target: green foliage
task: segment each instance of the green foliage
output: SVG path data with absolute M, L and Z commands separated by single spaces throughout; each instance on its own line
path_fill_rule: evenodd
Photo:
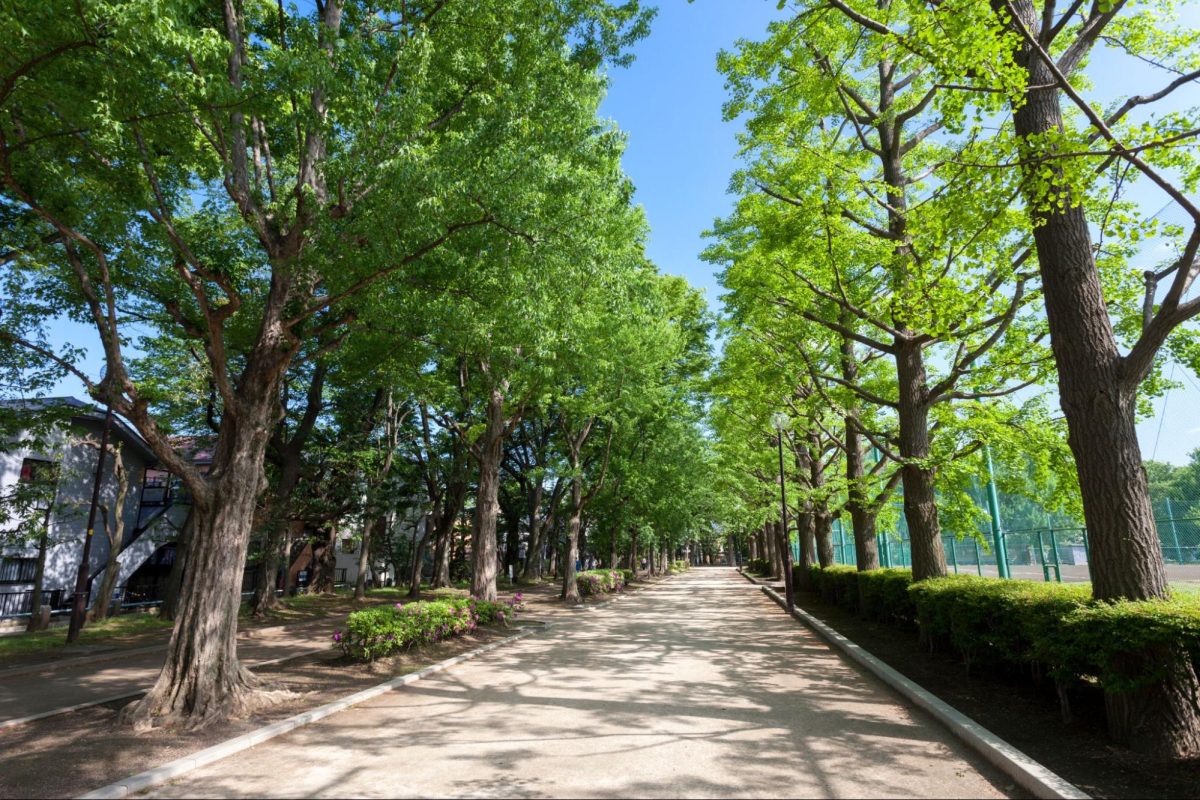
M 671 562 L 668 569 L 669 573 L 674 574 L 685 572 L 690 568 L 690 564 L 685 560 L 675 560 Z
M 479 625 L 506 624 L 515 617 L 517 602 L 495 603 L 466 598 L 444 600 L 424 601 L 365 609 L 354 612 L 347 618 L 347 632 L 336 631 L 333 638 L 347 656 L 362 661 L 370 661 L 416 645 L 429 644 L 471 632 Z
M 1090 586 L 1010 580 L 999 580 L 962 575 L 913 584 L 909 591 L 923 635 L 931 641 L 947 643 L 969 664 L 995 665 L 999 664 L 1022 665 L 1030 663 L 1052 664 L 1062 658 L 1053 642 L 1061 620 L 1072 611 L 1090 602 Z
M 1175 673 L 1180 666 L 1187 664 L 1200 674 L 1200 595 L 1176 593 L 1170 600 L 1133 602 L 1097 603 L 1074 609 L 1062 620 L 1056 634 L 1056 647 L 1045 655 L 1057 656 L 1057 662 L 1051 662 L 1059 674 L 1069 676 L 1092 675 L 1109 691 L 1120 692 L 1135 691 L 1158 682 Z
M 595 569 L 577 573 L 576 578 L 581 596 L 592 596 L 607 593 L 621 592 L 626 584 L 625 571 L 606 569 Z
M 746 570 L 753 574 L 761 576 L 767 576 L 771 574 L 772 565 L 769 559 L 761 558 L 752 558 L 747 560 L 746 565 Z

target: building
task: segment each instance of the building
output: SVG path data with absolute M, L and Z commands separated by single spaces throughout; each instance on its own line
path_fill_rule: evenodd
M 6 502 L 8 512 L 0 518 L 0 618 L 29 613 L 42 541 L 28 531 L 46 526 L 42 602 L 53 610 L 64 610 L 70 606 L 82 553 L 104 419 L 103 410 L 74 398 L 49 398 L 30 401 L 10 401 L 3 404 L 6 410 L 24 413 L 54 412 L 59 421 L 34 445 L 26 432 L 11 437 L 0 451 L 0 502 Z M 173 556 L 173 542 L 188 512 L 186 497 L 181 497 L 168 474 L 155 468 L 156 458 L 140 435 L 127 423 L 114 415 L 109 441 L 119 449 L 128 481 L 124 502 L 108 522 L 113 525 L 117 514 L 124 520 L 113 606 L 147 599 L 153 594 L 166 560 Z M 89 559 L 90 605 L 103 581 L 110 541 L 103 528 L 106 517 L 98 514 Z M 100 505 L 112 510 L 119 493 L 114 460 L 111 454 L 106 458 L 100 493 Z M 27 525 L 33 515 L 38 525 Z

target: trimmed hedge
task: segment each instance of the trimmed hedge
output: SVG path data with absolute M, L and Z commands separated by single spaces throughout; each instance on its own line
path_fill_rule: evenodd
M 626 584 L 624 571 L 606 569 L 597 569 L 578 572 L 576 576 L 577 583 L 581 596 L 589 596 L 603 593 L 620 592 Z
M 508 602 L 496 603 L 467 598 L 415 602 L 370 608 L 350 613 L 346 632 L 336 631 L 332 637 L 346 655 L 361 661 L 369 661 L 418 644 L 432 643 L 473 631 L 478 625 L 507 624 L 523 606 L 521 593 L 517 593 Z
M 825 569 L 811 568 L 812 583 L 822 599 L 866 618 L 884 622 L 916 623 L 923 641 L 934 647 L 945 647 L 960 655 L 967 667 L 1016 669 L 1034 676 L 1049 675 L 1064 685 L 1091 679 L 1109 693 L 1133 692 L 1147 687 L 1188 666 L 1200 673 L 1200 594 L 1176 594 L 1167 600 L 1106 602 L 1093 600 L 1089 585 L 1045 583 L 959 575 L 913 583 L 909 570 L 887 569 L 858 572 L 850 567 L 838 566 Z
M 837 565 L 826 568 L 812 566 L 807 568 L 813 589 L 824 601 L 869 619 L 886 622 L 897 621 L 910 622 L 915 619 L 915 610 L 908 595 L 908 589 L 912 582 L 911 571 L 903 569 L 884 569 L 860 572 L 851 566 Z M 793 567 L 793 585 L 801 585 L 804 566 Z

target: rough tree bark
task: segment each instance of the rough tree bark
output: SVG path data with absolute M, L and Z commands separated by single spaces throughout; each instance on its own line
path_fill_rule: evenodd
M 379 519 L 373 517 L 366 520 L 363 525 L 362 536 L 359 551 L 355 584 L 354 599 L 361 602 L 366 600 L 366 588 L 367 574 L 370 568 L 370 550 L 373 531 L 379 523 Z
M 1046 209 L 1040 198 L 1031 198 L 1035 242 L 1052 347 L 1058 371 L 1060 402 L 1069 428 L 1068 442 L 1077 466 L 1084 516 L 1090 540 L 1093 595 L 1098 599 L 1157 599 L 1168 595 L 1166 572 L 1149 497 L 1148 485 L 1134 423 L 1136 392 L 1143 376 L 1118 349 L 1095 262 L 1091 233 L 1082 203 L 1072 201 L 1072 191 L 1062 178 L 1051 190 L 1068 201 Z M 1116 739 L 1148 751 L 1186 757 L 1200 753 L 1200 683 L 1191 667 L 1173 671 L 1164 682 L 1135 693 L 1109 695 L 1106 700 L 1110 731 Z M 1014 131 L 1023 142 L 1040 142 L 1063 128 L 1059 78 L 1034 45 L 1021 37 L 1014 58 L 1027 74 L 1027 90 L 1013 109 Z M 1013 0 L 1014 19 L 1007 23 L 1020 34 L 1040 34 L 1041 18 L 1031 0 Z M 994 6 L 1008 18 L 1006 4 L 994 2 Z M 1040 163 L 1031 169 L 1047 169 Z
M 489 391 L 486 408 L 486 426 L 478 442 L 472 447 L 479 466 L 479 474 L 476 507 L 472 533 L 472 571 L 471 594 L 478 599 L 495 602 L 497 595 L 496 583 L 497 571 L 497 546 L 496 535 L 499 506 L 498 499 L 503 443 L 507 425 L 503 412 L 504 397 L 502 389 L 496 387 Z
M 859 571 L 879 569 L 878 543 L 876 537 L 876 513 L 869 506 L 867 495 L 864 445 L 859 429 L 859 415 L 856 401 L 850 404 L 843 419 L 844 425 L 844 446 L 848 495 L 846 507 L 851 516 L 855 547 L 856 565 Z M 843 335 L 840 340 L 840 365 L 843 379 L 850 384 L 857 384 L 859 371 L 854 341 Z
M 125 529 L 124 509 L 128 492 L 129 478 L 123 459 L 123 448 L 118 446 L 113 449 L 113 467 L 117 483 L 117 490 L 111 515 L 106 505 L 101 505 L 102 522 L 109 545 L 104 575 L 99 592 L 89 618 L 103 620 L 108 616 L 111 599 L 119 572 L 119 557 Z
M 192 540 L 192 535 L 194 515 L 194 508 L 190 508 L 176 539 L 175 555 L 167 578 L 163 601 L 159 611 L 160 618 L 168 620 L 174 620 L 178 614 L 183 578 L 187 565 L 188 554 Z

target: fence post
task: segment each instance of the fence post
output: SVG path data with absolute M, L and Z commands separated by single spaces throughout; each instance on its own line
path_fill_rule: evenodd
M 975 557 L 977 568 L 977 573 L 981 578 L 982 574 L 982 569 L 978 538 L 973 537 L 973 541 L 975 552 Z
M 1046 562 L 1044 550 L 1044 542 L 1041 530 L 1037 531 L 1039 557 L 1043 570 L 1044 582 L 1050 582 L 1049 568 Z
M 998 496 L 995 483 L 993 463 L 989 445 L 985 450 L 988 475 L 987 497 L 991 519 L 991 525 L 999 577 L 1004 578 L 1010 578 L 1010 573 L 1007 560 L 1006 545 L 1001 523 Z
M 1166 497 L 1166 505 L 1176 556 L 1175 562 L 1182 564 L 1182 554 L 1177 529 L 1170 498 Z
M 956 575 L 958 574 L 957 547 L 957 540 L 955 537 L 951 537 L 950 543 L 951 561 L 953 570 Z
M 1056 578 L 1056 582 L 1062 583 L 1061 570 L 1061 564 L 1057 549 L 1056 539 L 1053 527 L 1049 528 L 1049 533 L 1052 550 L 1053 560 Z
M 1089 581 L 1091 578 L 1091 567 L 1090 544 L 1086 527 L 1083 530 L 1083 541 L 1085 549 L 1085 557 L 1087 561 L 1088 573 Z

